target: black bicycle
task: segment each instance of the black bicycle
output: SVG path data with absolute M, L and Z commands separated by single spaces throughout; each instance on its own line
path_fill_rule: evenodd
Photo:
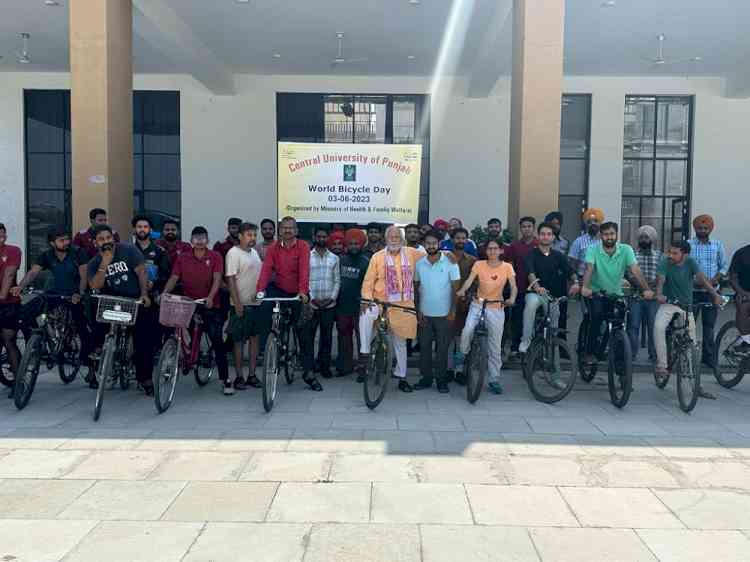
M 732 388 L 741 382 L 746 373 L 750 372 L 750 354 L 738 350 L 737 346 L 742 342 L 741 335 L 737 328 L 735 320 L 726 322 L 721 328 L 716 338 L 714 348 L 714 375 L 718 383 L 725 388 Z M 724 297 L 725 306 L 735 297 Z
M 570 352 L 566 342 L 561 336 L 566 331 L 559 329 L 553 322 L 553 318 L 559 317 L 559 309 L 561 304 L 567 301 L 567 297 L 554 298 L 548 297 L 540 297 L 546 300 L 546 306 L 538 308 L 535 320 L 534 335 L 527 352 L 523 367 L 526 380 L 530 390 L 536 400 L 546 403 L 553 403 L 563 399 L 571 392 L 575 384 L 576 376 L 576 363 L 571 358 Z
M 607 303 L 602 332 L 597 337 L 597 343 L 594 349 L 595 360 L 606 357 L 608 369 L 608 385 L 610 397 L 612 404 L 619 408 L 623 408 L 627 403 L 632 392 L 632 381 L 633 377 L 632 354 L 630 342 L 626 329 L 629 310 L 628 299 L 640 298 L 612 295 L 601 291 L 593 294 L 592 298 L 606 299 Z M 578 365 L 581 370 L 584 381 L 589 382 L 593 379 L 597 369 L 596 362 L 590 364 L 585 362 L 586 346 L 586 338 L 590 330 L 590 311 L 583 321 L 588 323 L 584 330 L 583 324 L 579 334 L 577 350 L 578 354 Z M 591 304 L 586 300 L 587 306 Z
M 270 412 L 274 406 L 277 390 L 278 374 L 283 371 L 287 384 L 292 384 L 295 376 L 295 353 L 292 348 L 292 344 L 297 341 L 292 334 L 294 330 L 291 319 L 293 311 L 289 306 L 282 306 L 282 303 L 299 302 L 299 297 L 284 298 L 264 297 L 260 300 L 274 303 L 272 314 L 271 331 L 268 336 L 264 354 L 263 377 L 263 404 L 266 412 Z
M 379 306 L 379 313 L 375 323 L 375 335 L 371 345 L 371 349 L 363 386 L 364 400 L 368 408 L 373 410 L 382 402 L 387 390 L 393 366 L 393 351 L 388 339 L 389 327 L 388 310 L 392 308 L 414 314 L 418 313 L 416 309 L 391 303 L 372 300 L 362 299 L 362 303 Z
M 467 401 L 471 404 L 475 404 L 481 394 L 488 373 L 489 353 L 489 333 L 486 321 L 486 310 L 488 305 L 497 304 L 503 304 L 504 300 L 496 300 L 474 299 L 478 301 L 481 306 L 479 318 L 474 332 L 472 338 L 470 348 L 465 360 L 464 371 L 466 378 Z
M 57 364 L 59 378 L 67 385 L 75 379 L 81 367 L 80 355 L 81 343 L 73 317 L 71 297 L 47 294 L 39 291 L 30 291 L 26 294 L 34 295 L 36 316 L 31 333 L 20 361 L 13 394 L 15 406 L 20 410 L 27 406 L 34 391 L 41 365 L 43 360 L 50 371 Z

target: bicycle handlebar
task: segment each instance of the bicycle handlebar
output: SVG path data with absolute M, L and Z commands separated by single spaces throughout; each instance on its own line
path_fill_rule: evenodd
M 266 297 L 263 293 L 259 293 L 256 297 L 257 301 L 280 302 L 285 302 L 300 301 L 299 296 L 291 297 Z
M 376 299 L 361 299 L 362 304 L 363 303 L 373 304 L 381 306 L 385 308 L 395 308 L 403 310 L 411 313 L 415 313 L 419 312 L 414 308 L 386 302 L 380 301 Z
M 136 299 L 111 295 L 107 295 L 92 293 L 91 296 L 97 299 L 108 298 L 112 298 L 128 300 L 133 302 L 136 304 L 140 305 L 144 302 L 142 298 Z

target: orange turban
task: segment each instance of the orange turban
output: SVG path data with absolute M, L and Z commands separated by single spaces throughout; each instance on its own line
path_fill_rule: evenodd
M 582 218 L 584 223 L 592 219 L 596 220 L 599 223 L 603 223 L 605 218 L 604 213 L 601 209 L 595 208 L 588 208 L 583 214 Z
M 700 225 L 703 225 L 708 227 L 711 232 L 714 228 L 714 220 L 710 215 L 706 214 L 701 214 L 703 215 L 696 216 L 693 221 L 693 227 L 695 228 Z
M 329 249 L 333 247 L 334 242 L 338 240 L 342 242 L 343 243 L 345 239 L 345 236 L 343 232 L 339 231 L 334 231 L 336 232 L 331 233 L 328 239 L 328 243 L 327 244 Z
M 365 233 L 361 229 L 355 228 L 351 228 L 346 231 L 344 237 L 347 247 L 352 240 L 356 240 L 360 246 L 364 246 L 367 240 Z

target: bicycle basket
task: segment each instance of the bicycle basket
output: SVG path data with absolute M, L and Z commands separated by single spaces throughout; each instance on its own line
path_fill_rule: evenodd
M 106 296 L 102 296 L 98 298 L 97 317 L 97 322 L 130 326 L 135 324 L 139 305 L 137 300 L 119 297 Z
M 159 320 L 160 324 L 167 327 L 188 328 L 196 308 L 196 304 L 193 300 L 170 294 L 165 294 L 161 296 L 160 305 Z

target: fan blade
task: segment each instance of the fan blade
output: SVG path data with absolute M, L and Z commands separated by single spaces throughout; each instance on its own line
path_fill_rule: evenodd
M 366 57 L 361 57 L 359 58 L 354 58 L 348 59 L 344 62 L 349 63 L 355 63 L 366 62 L 370 59 Z
M 692 62 L 701 62 L 702 59 L 699 57 L 689 57 L 691 58 L 680 59 L 668 60 L 664 61 L 664 64 L 670 65 L 677 64 Z

